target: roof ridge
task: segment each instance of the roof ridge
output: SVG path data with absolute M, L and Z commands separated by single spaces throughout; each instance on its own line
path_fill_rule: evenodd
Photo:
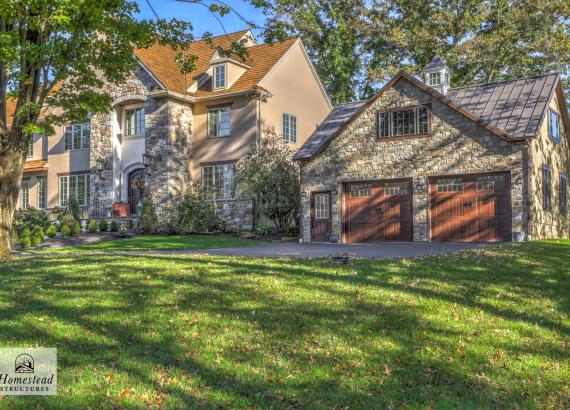
M 271 46 L 285 43 L 287 41 L 292 40 L 296 40 L 300 38 L 300 36 L 290 36 L 282 40 L 271 43 L 266 43 L 258 44 L 252 45 L 254 46 L 247 47 L 247 49 L 252 49 L 258 47 L 267 46 Z
M 559 75 L 559 72 L 549 72 L 551 73 L 546 73 L 530 76 L 524 77 L 520 77 L 512 79 L 494 81 L 487 83 L 482 83 L 470 85 L 461 86 L 457 87 L 452 87 L 448 90 L 457 90 L 467 88 L 479 87 L 492 85 L 523 80 L 535 79 L 538 78 L 553 75 Z
M 344 106 L 349 105 L 353 105 L 361 103 L 365 103 L 369 101 L 370 100 L 358 100 L 356 101 L 351 101 L 338 104 L 333 107 L 333 109 L 335 108 Z

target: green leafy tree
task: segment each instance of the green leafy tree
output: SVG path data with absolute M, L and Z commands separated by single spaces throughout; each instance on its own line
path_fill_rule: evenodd
M 272 0 L 267 8 L 269 14 L 265 34 L 270 39 L 281 38 L 288 35 L 299 35 L 303 41 L 322 81 L 334 104 L 342 103 L 358 97 L 364 62 L 360 55 L 360 50 L 363 39 L 363 18 L 366 13 L 366 0 Z
M 281 233 L 287 233 L 298 217 L 300 201 L 299 194 L 300 190 L 299 173 L 298 165 L 292 161 L 293 152 L 289 144 L 280 137 L 274 134 L 263 138 L 260 144 L 254 146 L 250 152 L 238 163 L 236 177 L 237 186 L 239 190 L 239 195 L 244 198 L 256 198 L 264 215 L 272 221 Z
M 222 229 L 222 223 L 217 214 L 216 209 L 216 204 L 214 200 L 214 193 L 210 188 L 198 183 L 194 183 L 189 188 L 180 204 L 179 203 L 177 211 L 178 219 L 178 230 L 184 233 L 201 233 L 218 231 Z
M 552 71 L 567 73 L 570 67 L 570 3 L 566 0 L 468 0 L 464 1 L 446 0 L 435 2 L 428 0 L 374 0 L 368 12 L 368 34 L 363 48 L 371 59 L 370 80 L 379 83 L 401 67 L 418 74 L 437 52 L 442 56 L 453 71 L 452 83 L 456 86 L 534 75 Z
M 175 19 L 168 21 L 158 18 L 154 21 L 137 19 L 138 7 L 135 1 L 125 0 L 104 1 L 98 0 L 1 0 L 0 5 L 0 259 L 11 258 L 10 231 L 29 141 L 33 133 L 53 135 L 53 126 L 70 121 L 85 121 L 89 113 L 107 112 L 111 105 L 111 96 L 103 92 L 104 82 L 117 84 L 123 82 L 137 63 L 132 48 L 144 48 L 156 43 L 172 45 L 178 51 L 177 60 L 182 72 L 190 72 L 195 67 L 196 57 L 182 52 L 193 38 L 191 23 Z M 222 2 L 213 2 L 209 7 L 211 12 L 221 16 L 233 10 Z M 243 44 L 232 44 L 227 48 L 235 54 L 245 53 Z M 253 5 L 264 5 L 264 0 L 250 0 Z M 8 115 L 8 106 L 15 107 L 15 114 Z M 204 38 L 212 36 L 207 32 Z M 197 1 L 189 1 L 199 6 Z

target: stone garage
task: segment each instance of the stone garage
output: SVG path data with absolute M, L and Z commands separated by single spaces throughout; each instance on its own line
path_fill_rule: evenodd
M 568 169 L 568 118 L 558 74 L 453 89 L 449 87 L 450 72 L 442 60 L 437 56 L 425 69 L 425 83 L 405 72 L 398 73 L 370 101 L 350 103 L 336 107 L 295 156 L 301 167 L 302 239 L 308 242 L 340 241 L 344 243 L 398 241 L 504 241 L 531 238 L 536 225 L 545 223 L 531 213 L 534 208 L 542 208 L 548 194 L 558 206 L 548 212 L 554 214 L 558 232 L 568 235 L 566 179 L 561 179 Z M 543 164 L 534 164 L 532 143 L 544 135 L 554 154 L 549 156 L 554 163 L 548 164 L 557 174 L 551 178 L 561 181 L 556 189 L 546 186 L 542 173 L 532 171 Z M 548 114 L 557 106 L 559 140 L 547 137 L 556 119 Z

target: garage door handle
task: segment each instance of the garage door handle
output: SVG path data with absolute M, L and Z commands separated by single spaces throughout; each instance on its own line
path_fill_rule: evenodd
M 464 207 L 467 208 L 471 209 L 473 206 L 472 201 L 467 201 L 464 203 Z

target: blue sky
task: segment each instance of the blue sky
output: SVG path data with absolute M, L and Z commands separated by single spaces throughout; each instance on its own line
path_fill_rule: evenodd
M 234 14 L 228 15 L 220 19 L 224 27 L 223 29 L 220 24 L 208 9 L 202 5 L 189 3 L 179 2 L 175 0 L 148 0 L 154 9 L 161 18 L 170 18 L 175 17 L 182 20 L 190 21 L 194 27 L 194 35 L 199 38 L 203 33 L 208 31 L 216 35 L 224 34 L 225 27 L 225 32 L 230 33 L 248 28 L 246 24 L 238 17 Z M 259 25 L 263 25 L 264 19 L 262 11 L 250 5 L 249 2 L 242 0 L 226 0 L 226 3 L 230 5 L 243 16 Z M 136 0 L 141 10 L 141 18 L 152 19 L 156 18 L 145 0 Z M 204 0 L 205 3 L 210 4 L 212 0 Z M 254 32 L 257 36 L 259 32 Z

